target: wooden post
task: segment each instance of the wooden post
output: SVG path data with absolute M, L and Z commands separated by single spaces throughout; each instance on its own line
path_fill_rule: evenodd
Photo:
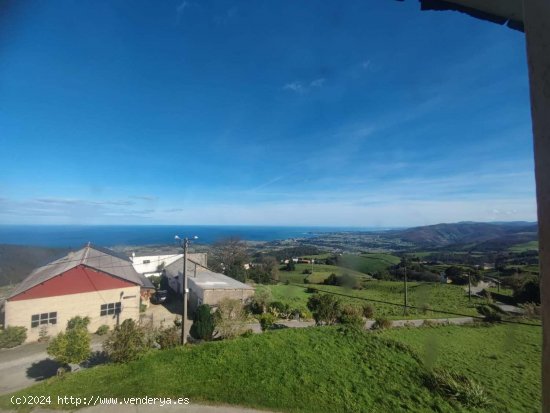
M 530 92 L 532 124 L 534 145 L 535 172 L 538 215 L 541 298 L 543 329 L 542 382 L 543 413 L 550 413 L 550 263 L 550 0 L 524 0 L 523 5 Z

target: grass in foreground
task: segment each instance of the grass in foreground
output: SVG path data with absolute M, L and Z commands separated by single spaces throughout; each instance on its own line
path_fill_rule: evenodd
M 405 329 L 395 329 L 383 331 L 380 336 L 403 342 L 420 354 L 425 365 L 446 368 L 476 379 L 487 391 L 493 403 L 489 410 L 497 412 L 540 412 L 541 400 L 541 370 L 540 366 L 542 347 L 542 328 L 517 325 L 494 325 L 479 327 L 452 326 L 433 328 Z
M 432 394 L 425 384 L 426 371 L 413 353 L 392 341 L 368 333 L 344 332 L 336 328 L 310 328 L 281 330 L 229 341 L 213 342 L 181 349 L 152 352 L 139 361 L 124 365 L 112 365 L 100 366 L 61 378 L 53 378 L 17 394 L 21 395 L 51 395 L 54 402 L 58 395 L 121 397 L 189 397 L 192 402 L 226 403 L 289 412 L 354 412 L 377 411 L 384 412 L 427 411 L 454 412 L 453 404 L 437 394 Z M 0 407 L 10 409 L 9 396 L 0 397 Z

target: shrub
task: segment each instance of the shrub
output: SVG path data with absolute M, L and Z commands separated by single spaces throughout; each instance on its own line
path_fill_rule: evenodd
M 143 332 L 135 322 L 133 319 L 128 319 L 123 321 L 121 325 L 116 327 L 111 334 L 103 344 L 103 348 L 112 361 L 120 363 L 124 363 L 138 359 L 148 349 L 144 341 L 144 336 Z
M 483 305 L 478 307 L 478 312 L 482 315 L 483 315 L 486 322 L 498 322 L 502 320 L 502 316 L 499 312 L 489 305 Z
M 104 324 L 99 327 L 98 328 L 96 332 L 97 335 L 101 336 L 107 334 L 109 331 L 109 326 Z
M 66 332 L 59 333 L 50 343 L 47 349 L 47 353 L 51 356 L 58 362 L 62 364 L 79 364 L 86 360 L 91 354 L 90 339 L 84 323 L 78 324 L 77 322 L 72 328 L 68 328 Z
M 161 349 L 166 349 L 173 348 L 179 345 L 181 340 L 181 330 L 174 326 L 172 327 L 160 330 L 158 334 L 158 343 Z
M 87 331 L 87 328 L 90 322 L 90 318 L 88 316 L 84 317 L 79 316 L 75 316 L 68 321 L 67 326 L 67 330 L 81 328 Z
M 541 306 L 534 303 L 526 303 L 519 306 L 524 309 L 524 316 L 528 318 L 540 318 L 541 314 Z
M 250 310 L 253 314 L 261 314 L 267 311 L 267 307 L 272 300 L 272 295 L 270 289 L 263 287 L 259 287 L 256 291 L 250 302 L 249 306 Z
M 313 319 L 313 315 L 311 311 L 309 309 L 305 308 L 301 308 L 300 310 L 299 308 L 299 315 L 300 319 L 305 320 L 311 320 Z
M 312 270 L 310 269 L 304 269 L 302 272 L 302 274 L 308 275 L 312 274 Z
M 370 319 L 373 317 L 374 313 L 374 307 L 370 304 L 364 304 L 362 308 L 363 312 L 363 316 L 368 319 Z
M 378 317 L 380 318 L 376 318 L 375 322 L 372 328 L 375 329 L 387 329 L 392 327 L 392 321 L 388 319 L 383 317 Z
M 515 289 L 513 296 L 515 300 L 519 303 L 532 302 L 536 304 L 540 304 L 540 287 L 539 280 L 535 277 L 526 278 L 519 288 Z
M 343 324 L 361 328 L 364 326 L 364 321 L 362 315 L 362 309 L 351 305 L 349 305 L 342 308 L 339 318 L 339 322 Z
M 48 334 L 48 329 L 46 326 L 42 326 L 39 331 L 39 335 L 38 342 L 47 342 L 50 340 L 50 336 Z
M 240 301 L 227 298 L 224 298 L 219 302 L 218 307 L 214 316 L 215 332 L 220 338 L 232 338 L 240 335 L 244 330 L 247 317 L 246 313 Z
M 191 326 L 190 333 L 193 338 L 203 340 L 211 340 L 214 332 L 214 319 L 212 315 L 210 305 L 204 304 L 198 307 L 195 313 L 194 318 L 193 325 Z
M 262 331 L 265 331 L 272 327 L 276 319 L 274 315 L 270 313 L 266 313 L 261 315 L 260 314 L 259 320 Z
M 251 329 L 247 329 L 247 330 L 243 332 L 240 336 L 246 338 L 251 337 L 254 333 L 255 332 Z
M 341 304 L 340 300 L 332 295 L 326 294 L 316 294 L 308 298 L 307 306 L 312 312 L 315 320 L 317 324 L 326 324 L 330 325 L 335 323 L 340 316 Z
M 442 369 L 435 369 L 428 375 L 426 382 L 428 388 L 439 393 L 449 399 L 453 399 L 468 407 L 477 408 L 487 407 L 490 403 L 490 400 L 483 388 L 475 381 L 467 377 Z
M 276 301 L 269 304 L 269 313 L 270 313 L 276 318 L 281 318 L 285 319 L 289 318 L 291 314 L 291 310 L 289 305 L 278 301 Z
M 317 290 L 316 289 L 311 287 L 307 287 L 305 291 L 305 292 L 309 294 L 313 294 L 317 293 Z
M 26 328 L 19 326 L 9 326 L 4 329 L 0 331 L 0 348 L 11 348 L 15 347 L 24 343 L 27 337 Z

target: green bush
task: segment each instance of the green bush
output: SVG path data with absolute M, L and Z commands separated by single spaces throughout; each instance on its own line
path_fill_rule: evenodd
M 364 304 L 362 308 L 363 312 L 363 316 L 368 319 L 370 319 L 373 317 L 374 313 L 374 307 L 370 304 Z
M 181 341 L 181 330 L 176 326 L 160 330 L 158 334 L 158 343 L 161 349 L 166 349 L 173 348 L 179 345 Z
M 486 322 L 498 322 L 502 320 L 502 316 L 499 311 L 496 310 L 496 309 L 489 305 L 483 305 L 478 307 L 478 312 L 482 315 L 483 315 Z
M 87 328 L 90 322 L 90 317 L 86 316 L 87 317 L 75 316 L 68 321 L 67 326 L 67 330 L 81 328 L 87 331 Z
M 24 343 L 27 337 L 26 328 L 19 326 L 9 326 L 4 329 L 0 331 L 0 348 L 12 348 Z
M 107 334 L 109 331 L 109 326 L 104 324 L 99 327 L 98 328 L 96 332 L 97 335 L 101 336 Z
M 255 332 L 251 329 L 247 329 L 247 330 L 243 332 L 240 336 L 246 338 L 251 337 L 254 333 Z
M 453 399 L 468 407 L 475 408 L 487 407 L 490 403 L 490 399 L 482 387 L 475 381 L 467 377 L 442 369 L 436 369 L 428 375 L 426 382 L 428 388 L 439 393 L 449 399 Z
M 532 302 L 536 304 L 540 304 L 540 285 L 539 281 L 536 276 L 526 278 L 520 286 L 514 291 L 513 296 L 515 300 L 519 303 Z
M 215 327 L 213 315 L 212 316 L 210 305 L 204 304 L 198 307 L 195 313 L 194 318 L 193 325 L 191 326 L 190 333 L 193 338 L 203 340 L 211 340 L 214 332 Z
M 342 324 L 348 325 L 360 328 L 364 327 L 364 321 L 362 315 L 362 309 L 351 305 L 349 305 L 342 308 L 339 318 L 339 322 Z
M 147 346 L 144 340 L 144 334 L 140 327 L 131 318 L 123 321 L 121 325 L 116 327 L 111 334 L 103 344 L 103 348 L 111 360 L 119 363 L 123 363 L 135 360 L 141 357 L 147 350 Z
M 266 313 L 259 316 L 259 320 L 262 331 L 265 331 L 272 327 L 276 319 L 274 315 L 270 313 Z
M 391 320 L 388 319 L 383 317 L 378 317 L 380 318 L 376 318 L 375 322 L 372 328 L 375 329 L 386 329 L 391 328 L 393 324 Z
M 79 364 L 86 360 L 91 354 L 90 341 L 90 337 L 85 327 L 85 323 L 75 323 L 72 328 L 68 328 L 66 332 L 59 333 L 50 343 L 47 349 L 47 353 L 51 356 L 58 362 L 62 364 Z
M 307 306 L 312 312 L 315 320 L 317 324 L 325 324 L 330 325 L 335 323 L 339 319 L 341 308 L 341 301 L 333 295 L 327 294 L 315 294 L 308 298 Z

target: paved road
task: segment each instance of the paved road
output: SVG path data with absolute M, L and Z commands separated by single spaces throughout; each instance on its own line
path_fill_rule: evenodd
M 494 304 L 500 308 L 504 312 L 515 314 L 522 314 L 525 312 L 522 308 L 497 301 L 494 301 Z M 472 286 L 471 289 L 473 295 L 479 296 L 482 291 L 490 287 L 494 284 L 483 281 L 480 281 L 477 286 Z M 468 285 L 463 288 L 468 292 Z
M 50 358 L 46 352 L 47 343 L 31 343 L 11 349 L 4 349 L 0 350 L 0 394 L 6 394 L 32 385 L 56 374 L 59 364 Z M 102 338 L 93 335 L 92 340 L 92 351 L 97 351 L 101 350 L 102 342 Z

